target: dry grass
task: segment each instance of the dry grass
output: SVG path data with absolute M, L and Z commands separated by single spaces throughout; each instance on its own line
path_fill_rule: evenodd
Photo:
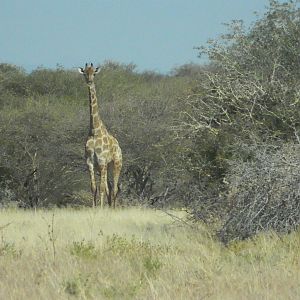
M 121 210 L 61 210 L 32 212 L 15 210 L 0 210 L 0 299 L 188 299 L 300 299 L 300 237 L 299 232 L 280 237 L 271 233 L 258 236 L 253 240 L 234 243 L 226 247 L 217 242 L 203 226 L 196 228 L 175 224 L 171 218 L 162 212 L 134 208 Z

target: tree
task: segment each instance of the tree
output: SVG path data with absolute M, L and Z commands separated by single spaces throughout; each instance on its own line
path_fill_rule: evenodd
M 281 148 L 286 144 L 300 144 L 299 134 L 300 126 L 300 72 L 299 68 L 300 46 L 300 11 L 295 0 L 284 4 L 271 0 L 267 12 L 246 31 L 242 21 L 234 21 L 229 24 L 229 33 L 222 36 L 220 40 L 211 41 L 207 47 L 198 48 L 201 55 L 207 55 L 212 65 L 211 70 L 203 71 L 206 76 L 186 99 L 187 108 L 182 115 L 181 122 L 178 127 L 192 142 L 185 152 L 185 157 L 191 157 L 200 161 L 195 170 L 194 180 L 198 179 L 198 194 L 194 208 L 194 215 L 206 219 L 214 212 L 224 220 L 228 220 L 221 231 L 224 237 L 228 231 L 236 230 L 236 237 L 245 237 L 255 233 L 258 228 L 279 230 L 279 226 L 270 220 L 272 216 L 280 214 L 280 203 L 271 192 L 271 188 L 265 180 L 265 166 L 261 168 L 261 148 L 269 149 L 270 145 L 276 145 L 272 158 L 263 158 L 270 163 L 274 162 Z M 256 215 L 270 193 L 271 193 L 277 210 L 271 214 L 263 214 L 258 223 L 245 234 L 234 220 L 239 220 L 240 224 L 249 224 L 247 219 L 250 213 Z M 229 201 L 237 179 L 230 175 L 235 172 L 244 178 L 248 173 L 253 174 L 247 186 L 238 185 L 234 199 L 245 199 L 242 194 L 252 195 L 246 199 L 251 203 L 243 206 L 243 201 Z M 284 168 L 278 174 L 271 168 L 267 173 L 275 177 L 288 178 L 288 171 Z M 293 222 L 288 222 L 288 214 L 280 222 L 289 224 L 290 228 L 299 222 L 299 216 L 295 215 Z M 298 198 L 297 194 L 289 199 L 291 209 L 297 209 Z M 253 190 L 265 191 L 258 194 L 252 193 Z M 240 151 L 251 147 L 252 151 Z M 280 188 L 280 182 L 276 182 L 276 188 Z M 246 163 L 250 160 L 254 166 Z M 289 184 L 293 185 L 294 179 Z

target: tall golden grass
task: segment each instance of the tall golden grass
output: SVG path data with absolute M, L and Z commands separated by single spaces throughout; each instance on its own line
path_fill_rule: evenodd
M 216 240 L 209 229 L 201 225 L 188 226 L 182 223 L 174 222 L 173 218 L 161 211 L 133 208 L 120 210 L 97 210 L 87 209 L 77 210 L 65 209 L 35 212 L 16 210 L 0 210 L 0 299 L 224 299 L 300 299 L 300 237 L 299 232 L 283 236 L 270 233 L 261 234 L 248 241 L 234 242 L 226 247 Z M 183 218 L 183 212 L 171 212 Z

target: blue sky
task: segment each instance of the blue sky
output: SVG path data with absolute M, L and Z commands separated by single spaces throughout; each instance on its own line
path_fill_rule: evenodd
M 0 35 L 1 39 L 0 56 L 0 62 L 10 63 L 22 66 L 26 69 L 30 70 L 42 65 L 48 68 L 55 68 L 57 63 L 67 68 L 80 66 L 87 62 L 102 63 L 106 60 L 112 60 L 124 63 L 133 63 L 137 65 L 139 70 L 151 70 L 166 73 L 174 67 L 191 62 L 201 63 L 193 47 L 205 44 L 208 39 L 216 37 L 226 30 L 223 24 L 233 19 L 243 19 L 248 25 L 255 20 L 254 10 L 262 14 L 268 4 L 268 0 L 50 0 L 0 0 Z

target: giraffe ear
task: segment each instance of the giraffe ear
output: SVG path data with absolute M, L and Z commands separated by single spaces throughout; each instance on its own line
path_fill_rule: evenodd
M 82 68 L 78 68 L 79 73 L 83 74 L 84 73 L 84 69 Z
M 95 71 L 95 75 L 96 74 L 100 72 L 100 68 L 98 67 L 96 67 Z

